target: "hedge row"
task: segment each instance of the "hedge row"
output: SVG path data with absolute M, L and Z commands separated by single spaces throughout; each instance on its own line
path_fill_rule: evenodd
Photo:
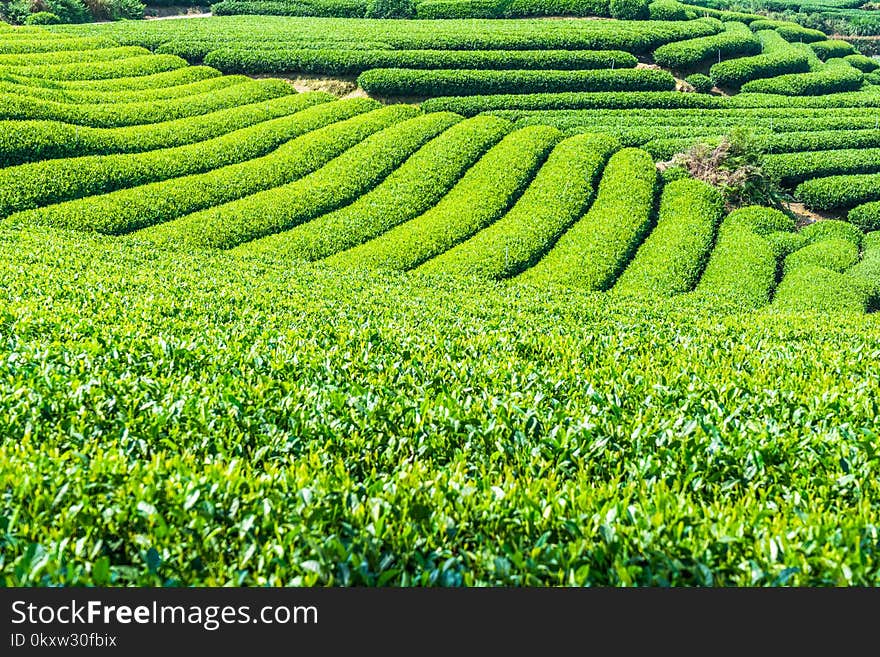
M 763 31 L 758 33 L 764 48 L 763 54 L 724 61 L 713 65 L 710 70 L 710 76 L 716 85 L 722 87 L 739 87 L 751 80 L 791 73 L 803 73 L 809 71 L 809 59 L 806 54 L 790 45 L 774 32 Z
M 142 47 L 136 46 L 119 46 L 92 50 L 68 50 L 57 52 L 49 52 L 0 54 L 0 71 L 5 71 L 7 67 L 14 68 L 46 65 L 50 64 L 54 66 L 65 64 L 78 63 L 87 66 L 93 63 L 113 61 L 150 55 L 150 51 Z
M 473 237 L 422 265 L 419 270 L 429 273 L 460 275 L 499 279 L 512 277 L 533 265 L 552 247 L 562 233 L 581 217 L 591 203 L 601 171 L 610 156 L 620 146 L 616 140 L 605 135 L 580 135 L 563 140 L 556 146 L 527 189 L 509 212 Z
M 880 231 L 875 231 L 865 236 L 865 244 L 861 261 L 848 270 L 847 274 L 860 283 L 862 289 L 866 290 L 868 297 L 868 308 L 875 311 L 880 309 Z
M 762 138 L 762 145 L 768 153 L 788 153 L 806 151 L 833 150 L 875 148 L 880 147 L 880 129 L 839 129 L 835 130 L 809 131 L 772 134 Z M 822 120 L 817 120 L 818 125 L 822 124 Z
M 203 79 L 187 84 L 135 91 L 96 91 L 57 89 L 19 84 L 5 81 L 0 76 L 0 94 L 17 94 L 28 98 L 46 100 L 72 104 L 97 104 L 165 100 L 216 91 L 234 86 L 251 80 L 246 76 L 234 76 L 230 75 Z
M 774 30 L 784 39 L 792 43 L 797 42 L 809 43 L 826 40 L 827 38 L 826 34 L 819 30 L 804 27 L 796 23 L 784 21 L 770 20 L 763 19 L 752 21 L 749 25 L 750 29 L 754 31 L 769 30 Z
M 840 220 L 826 219 L 827 220 L 817 221 L 806 226 L 801 229 L 798 234 L 805 238 L 806 242 L 810 244 L 824 240 L 831 239 L 841 239 L 849 242 L 857 247 L 861 247 L 864 236 L 864 231 L 857 226 L 849 222 Z
M 328 259 L 327 264 L 349 267 L 409 270 L 448 250 L 500 218 L 523 191 L 561 137 L 557 130 L 548 126 L 533 126 L 513 132 L 486 153 L 433 208 L 372 240 Z
M 425 143 L 462 118 L 450 113 L 435 113 L 406 120 L 373 135 L 340 155 L 316 171 L 297 181 L 199 212 L 145 230 L 143 236 L 158 243 L 187 247 L 228 249 L 258 238 L 289 229 L 352 202 L 374 187 Z
M 743 23 L 727 23 L 724 32 L 715 35 L 665 44 L 654 51 L 653 56 L 656 63 L 664 67 L 683 70 L 692 68 L 716 59 L 720 62 L 722 57 L 739 57 L 747 55 L 755 55 L 761 52 L 761 42 Z
M 185 145 L 209 139 L 265 121 L 289 115 L 319 103 L 325 103 L 335 99 L 332 95 L 318 91 L 285 96 L 261 102 L 237 106 L 194 117 L 120 128 L 99 128 L 83 127 L 55 121 L 0 121 L 0 167 L 35 161 L 89 155 L 107 155 L 117 153 L 133 153 Z
M 848 240 L 837 238 L 828 238 L 813 242 L 788 255 L 785 260 L 783 270 L 786 275 L 801 267 L 810 266 L 818 266 L 841 273 L 855 264 L 859 259 L 859 247 Z
M 845 148 L 849 130 L 880 129 L 880 114 L 872 108 L 849 108 L 829 110 L 768 107 L 770 108 L 664 109 L 645 109 L 640 112 L 612 109 L 549 111 L 496 110 L 491 113 L 522 124 L 544 123 L 569 132 L 602 127 L 601 131 L 612 127 L 622 131 L 643 130 L 646 135 L 660 136 L 667 130 L 683 131 L 672 136 L 688 136 L 686 131 L 715 128 L 728 129 L 743 124 L 756 129 L 780 132 L 772 136 L 781 139 L 797 139 L 799 133 L 804 135 L 809 143 L 817 143 L 820 138 L 837 139 L 842 145 L 828 148 Z M 809 148 L 798 148 L 793 150 L 824 150 L 822 145 Z
M 423 0 L 394 8 L 396 18 L 441 19 L 510 18 L 521 18 L 550 15 L 555 16 L 609 16 L 609 0 Z M 225 0 L 213 6 L 213 14 L 218 15 L 263 15 L 366 18 L 382 18 L 375 9 L 371 10 L 368 2 L 357 0 L 315 2 L 315 0 Z
M 453 70 L 373 69 L 358 76 L 358 85 L 372 95 L 388 97 L 412 96 L 461 95 L 520 93 L 546 93 L 572 91 L 597 92 L 636 91 L 671 91 L 675 89 L 675 79 L 669 72 L 651 69 L 633 69 L 582 71 L 517 70 L 503 71 L 481 70 Z
M 670 296 L 690 291 L 697 283 L 713 244 L 716 230 L 723 214 L 724 200 L 717 189 L 701 181 L 690 179 L 682 179 L 671 182 L 662 192 L 657 225 L 636 253 L 635 257 L 614 286 L 613 291 L 620 294 L 647 297 Z
M 847 218 L 851 223 L 865 231 L 880 231 L 880 202 L 875 201 L 863 204 L 856 207 L 849 211 Z
M 221 77 L 221 73 L 215 69 L 202 66 L 189 66 L 142 76 L 111 78 L 103 80 L 68 81 L 52 80 L 14 75 L 0 74 L 0 79 L 29 87 L 41 87 L 75 92 L 79 91 L 99 93 L 104 92 L 117 92 L 122 91 L 133 92 L 152 89 L 159 89 L 188 83 L 215 77 Z
M 778 287 L 773 305 L 775 309 L 800 313 L 809 311 L 827 314 L 848 312 L 863 313 L 867 310 L 870 298 L 868 287 L 856 277 L 820 266 L 806 265 L 797 268 L 785 275 Z
M 250 81 L 225 89 L 182 98 L 176 98 L 160 101 L 108 104 L 71 104 L 23 97 L 17 94 L 0 94 L 0 119 L 34 120 L 39 119 L 59 121 L 93 127 L 124 127 L 205 114 L 222 109 L 263 101 L 294 94 L 293 87 L 280 79 Z
M 172 42 L 214 42 L 221 46 L 264 48 L 266 44 L 335 40 L 342 43 L 382 42 L 395 49 L 480 50 L 533 50 L 538 49 L 595 50 L 621 50 L 635 54 L 646 54 L 666 43 L 715 34 L 724 29 L 720 22 L 703 19 L 683 22 L 643 21 L 524 20 L 520 21 L 429 21 L 314 19 L 289 20 L 258 17 L 243 17 L 234 21 L 154 21 L 146 25 L 133 23 L 77 27 L 77 34 L 100 34 L 125 44 L 142 45 L 151 49 Z
M 314 171 L 376 132 L 412 116 L 413 110 L 394 108 L 379 109 L 358 114 L 359 110 L 369 109 L 370 104 L 343 102 L 324 107 L 334 112 L 323 117 L 324 126 L 290 140 L 268 155 L 193 175 L 142 185 L 32 210 L 13 216 L 12 220 L 112 234 L 124 234 L 149 226 L 162 223 L 280 185 L 286 184 Z
M 246 72 L 251 74 L 289 72 L 336 76 L 356 75 L 373 68 L 439 69 L 521 69 L 576 70 L 636 67 L 637 57 L 622 51 L 555 50 L 489 51 L 400 50 L 284 49 L 261 50 L 221 48 L 210 52 L 205 58 L 204 63 L 227 73 Z
M 728 98 L 702 94 L 670 92 L 562 93 L 528 94 L 502 94 L 471 96 L 448 96 L 429 99 L 421 105 L 427 111 L 452 111 L 471 116 L 483 112 L 509 110 L 527 111 L 544 110 L 577 110 L 664 109 L 787 109 L 789 115 L 794 115 L 794 110 L 826 108 L 833 109 L 845 108 L 850 109 L 880 107 L 880 94 L 861 91 L 814 97 L 791 97 L 766 94 L 741 94 Z M 872 115 L 863 120 L 859 127 L 874 127 L 875 121 Z M 827 127 L 817 120 L 814 127 Z M 832 122 L 835 118 L 830 114 L 829 118 Z M 781 125 L 786 119 L 780 119 Z
M 177 56 L 148 54 L 124 59 L 86 64 L 81 63 L 61 64 L 48 64 L 12 67 L 7 67 L 4 72 L 22 76 L 63 81 L 87 81 L 126 77 L 133 77 L 158 73 L 185 67 L 189 64 Z
M 511 124 L 505 120 L 489 116 L 480 116 L 460 122 L 426 144 L 377 187 L 350 205 L 288 230 L 246 243 L 234 250 L 241 255 L 271 254 L 278 261 L 317 260 L 356 246 L 376 237 L 396 226 L 418 216 L 432 208 L 481 156 L 511 130 Z
M 269 45 L 265 43 L 253 43 L 250 39 L 242 41 L 223 39 L 211 39 L 207 40 L 187 39 L 176 40 L 163 43 L 153 51 L 158 54 L 170 54 L 179 56 L 191 62 L 203 62 L 215 51 L 229 51 L 240 53 L 256 66 L 260 63 L 246 54 L 247 52 L 264 53 L 266 57 L 272 58 L 275 51 L 284 52 L 307 50 L 391 50 L 391 45 L 383 42 L 364 41 L 352 42 L 325 36 L 306 41 L 275 41 Z M 257 70 L 247 72 L 257 73 Z
M 848 55 L 843 58 L 846 61 L 852 66 L 858 69 L 864 73 L 870 73 L 880 68 L 880 62 L 873 58 L 860 54 L 851 54 L 853 55 Z
M 0 170 L 0 218 L 16 211 L 107 192 L 125 187 L 162 180 L 204 171 L 262 156 L 294 137 L 327 124 L 339 116 L 336 104 L 326 103 L 297 113 L 238 130 L 199 143 L 135 154 L 78 157 L 29 163 Z M 344 101 L 355 113 L 373 107 L 372 102 L 362 100 Z
M 658 175 L 652 159 L 644 151 L 628 148 L 620 151 L 611 157 L 600 182 L 597 198 L 587 214 L 562 235 L 554 247 L 536 266 L 524 272 L 519 278 L 522 282 L 539 285 L 558 284 L 594 290 L 605 290 L 611 287 L 626 265 L 650 225 L 658 183 Z
M 113 40 L 100 37 L 48 38 L 43 37 L 37 38 L 18 39 L 10 38 L 10 34 L 5 32 L 0 35 L 0 53 L 9 54 L 40 53 L 54 53 L 72 50 L 93 50 L 101 48 L 110 48 L 117 45 Z
M 841 175 L 810 179 L 800 184 L 795 191 L 796 198 L 803 201 L 808 207 L 820 210 L 841 210 L 851 208 L 872 201 L 880 200 L 880 174 L 864 174 L 860 175 Z
M 823 61 L 834 58 L 841 58 L 858 53 L 855 48 L 851 43 L 840 40 L 826 40 L 812 43 L 809 45 L 819 57 Z
M 733 212 L 724 220 L 719 230 L 717 241 L 696 290 L 700 294 L 715 302 L 727 303 L 743 310 L 758 308 L 767 304 L 776 282 L 780 252 L 771 239 L 779 233 L 791 234 L 795 227 L 795 221 L 781 212 L 770 208 L 751 206 Z
M 649 15 L 651 20 L 675 21 L 690 20 L 699 17 L 696 11 L 675 0 L 655 0 L 648 5 Z
M 817 96 L 858 90 L 864 82 L 864 74 L 857 69 L 842 60 L 831 60 L 843 62 L 840 64 L 828 64 L 823 70 L 806 73 L 782 75 L 774 78 L 754 80 L 746 83 L 742 87 L 743 92 L 776 94 L 790 96 Z
M 791 186 L 812 178 L 840 175 L 870 173 L 880 173 L 880 148 L 873 149 L 852 149 L 776 154 L 772 154 L 764 156 L 764 168 L 767 173 L 781 180 L 783 184 Z
M 453 111 L 464 115 L 471 116 L 487 111 L 500 110 L 609 109 L 638 109 L 661 108 L 699 108 L 724 107 L 723 98 L 711 96 L 673 92 L 568 93 L 533 94 L 503 94 L 468 96 L 455 96 L 432 98 L 421 104 L 425 111 Z
M 245 15 L 268 15 L 314 17 L 361 18 L 365 16 L 367 3 L 363 0 L 342 0 L 322 1 L 310 0 L 306 1 L 298 0 L 223 0 L 211 6 L 212 14 L 216 16 Z

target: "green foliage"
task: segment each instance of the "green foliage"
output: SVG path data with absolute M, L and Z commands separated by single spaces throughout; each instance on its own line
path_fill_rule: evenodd
M 214 77 L 220 77 L 220 72 L 204 66 L 187 66 L 183 65 L 169 70 L 130 77 L 121 77 L 98 80 L 55 80 L 20 76 L 18 69 L 14 74 L 0 74 L 4 80 L 32 87 L 40 87 L 68 91 L 93 92 L 134 92 L 152 89 L 160 89 Z
M 295 94 L 293 88 L 285 82 L 275 79 L 255 80 L 217 91 L 209 91 L 185 97 L 154 101 L 92 104 L 61 102 L 29 97 L 19 94 L 0 94 L 3 103 L 0 107 L 0 119 L 26 120 L 43 119 L 94 127 L 121 127 L 146 124 L 160 121 L 201 115 L 219 110 Z
M 114 234 L 126 233 L 224 203 L 295 180 L 313 171 L 375 132 L 389 126 L 411 113 L 392 108 L 365 113 L 374 108 L 372 101 L 358 99 L 325 104 L 296 114 L 278 127 L 286 129 L 290 139 L 264 156 L 213 169 L 205 173 L 173 178 L 154 183 L 144 184 L 41 208 L 13 216 L 14 221 Z
M 447 70 L 443 69 L 431 70 L 393 68 L 368 70 L 358 77 L 358 84 L 370 94 L 386 97 L 405 96 L 473 95 L 488 93 L 547 93 L 563 91 L 672 91 L 675 87 L 675 80 L 669 72 L 651 69 L 594 70 L 578 71 L 520 70 Z
M 846 271 L 868 292 L 868 304 L 869 310 L 877 311 L 880 307 L 880 232 L 875 231 L 865 236 L 862 260 Z
M 796 131 L 765 136 L 765 148 L 768 153 L 786 153 L 802 151 L 836 150 L 874 148 L 880 147 L 880 130 L 872 129 L 854 129 Z M 818 118 L 815 122 L 816 127 L 827 125 L 827 117 L 824 122 Z M 850 127 L 856 122 L 850 121 Z
M 584 17 L 593 16 L 606 17 L 610 15 L 609 11 L 608 0 L 506 0 L 496 4 L 503 13 L 503 17 L 509 18 L 541 16 L 573 16 Z M 423 1 L 419 5 L 419 10 L 428 3 Z
M 837 40 L 826 40 L 812 43 L 809 45 L 823 61 L 834 58 L 842 58 L 856 53 L 855 47 L 847 41 Z
M 777 231 L 790 232 L 794 230 L 794 220 L 775 209 L 753 206 L 740 209 L 728 215 L 719 229 L 717 241 L 696 290 L 701 297 L 719 303 L 728 303 L 743 310 L 759 308 L 767 304 L 776 282 L 780 252 L 769 238 Z
M 609 12 L 611 17 L 621 20 L 641 20 L 649 18 L 648 0 L 609 0 Z
M 363 18 L 367 10 L 367 2 L 363 0 L 223 0 L 212 5 L 212 14 L 216 16 L 253 15 L 305 16 L 351 18 Z
M 761 52 L 761 42 L 744 24 L 734 22 L 725 24 L 725 31 L 715 35 L 674 42 L 661 46 L 654 51 L 654 61 L 661 66 L 676 69 L 687 69 L 711 62 L 720 62 L 722 58 L 756 55 Z
M 62 52 L 70 50 L 92 50 L 116 46 L 115 42 L 109 39 L 98 37 L 75 37 L 55 38 L 46 34 L 27 38 L 10 38 L 10 34 L 0 32 L 0 52 L 9 54 L 16 53 L 41 52 Z M 20 31 L 16 30 L 14 34 L 18 37 Z
M 876 59 L 859 54 L 844 55 L 844 60 L 852 66 L 865 73 L 870 73 L 880 68 L 880 63 Z
M 657 171 L 649 155 L 639 149 L 623 149 L 611 157 L 600 182 L 597 197 L 588 213 L 561 236 L 558 242 L 541 261 L 516 279 L 534 285 L 558 284 L 591 290 L 608 290 L 625 267 L 651 223 L 655 196 L 659 187 Z
M 311 92 L 284 96 L 267 101 L 245 104 L 197 116 L 119 128 L 94 128 L 47 120 L 29 121 L 0 121 L 0 166 L 8 166 L 38 160 L 89 155 L 103 155 L 127 152 L 140 152 L 189 144 L 221 136 L 228 132 L 292 114 L 314 104 L 325 103 L 334 98 L 328 94 Z M 208 78 L 205 82 L 222 81 L 226 78 Z M 192 88 L 192 85 L 182 85 L 181 89 Z
M 776 20 L 758 20 L 750 22 L 749 26 L 753 31 L 766 30 L 775 30 L 781 37 L 790 42 L 799 42 L 808 43 L 827 40 L 827 36 L 820 30 L 812 29 L 804 27 L 796 23 Z
M 858 206 L 850 210 L 847 217 L 850 222 L 865 232 L 880 230 L 880 202 L 874 202 L 866 203 Z
M 863 229 L 849 222 L 837 220 L 821 220 L 810 224 L 802 228 L 799 232 L 812 243 L 826 239 L 842 239 L 850 242 L 857 247 L 861 246 L 864 235 Z
M 562 50 L 422 50 L 360 49 L 352 50 L 305 48 L 287 49 L 278 47 L 270 49 L 216 49 L 207 54 L 203 62 L 227 73 L 246 72 L 252 74 L 263 73 L 293 72 L 323 75 L 356 75 L 373 68 L 440 69 L 520 69 L 575 70 L 613 68 L 634 68 L 638 61 L 636 57 L 622 51 Z
M 880 173 L 880 148 L 873 149 L 851 149 L 793 153 L 773 154 L 765 156 L 764 165 L 766 171 L 779 179 L 786 185 L 794 185 L 807 179 L 841 174 Z
M 87 66 L 92 63 L 136 57 L 151 54 L 147 49 L 137 46 L 126 46 L 124 47 L 110 47 L 91 50 L 65 50 L 54 52 L 48 57 L 45 52 L 29 53 L 8 53 L 0 54 L 0 70 L 9 70 L 5 67 L 25 67 L 44 64 L 49 60 L 53 65 L 73 63 L 82 63 Z M 17 74 L 17 71 L 13 70 L 13 74 Z
M 711 92 L 714 86 L 713 81 L 707 75 L 696 73 L 685 78 L 685 81 L 692 86 L 697 93 L 707 94 Z
M 0 234 L 0 283 L 8 295 L 1 332 L 15 358 L 0 363 L 0 483 L 5 491 L 3 585 L 240 585 L 779 586 L 878 585 L 880 574 L 875 545 L 877 478 L 875 389 L 849 376 L 875 367 L 877 318 L 741 312 L 695 305 L 688 301 L 636 304 L 599 296 L 431 278 L 293 268 L 284 261 L 245 262 L 223 254 L 146 251 L 138 244 L 58 232 L 4 229 Z
M 787 256 L 784 262 L 784 272 L 788 274 L 802 267 L 819 267 L 841 273 L 859 261 L 859 247 L 850 240 L 831 237 L 816 240 Z
M 653 0 L 648 6 L 650 20 L 673 21 L 681 21 L 697 18 L 696 12 L 676 0 Z
M 132 186 L 210 170 L 264 155 L 293 138 L 339 118 L 336 108 L 329 103 L 297 113 L 231 132 L 205 141 L 187 145 L 132 154 L 120 154 L 59 159 L 25 164 L 0 170 L 0 218 L 15 211 L 43 206 Z M 354 112 L 362 111 L 371 104 L 355 103 L 351 108 Z
M 716 229 L 723 214 L 724 204 L 722 196 L 714 187 L 697 180 L 683 179 L 668 183 L 662 193 L 657 225 L 636 253 L 632 261 L 614 286 L 613 291 L 620 294 L 647 297 L 661 297 L 684 293 L 694 288 L 705 265 L 714 241 Z
M 816 265 L 803 265 L 789 271 L 780 283 L 773 304 L 776 310 L 794 312 L 848 313 L 863 313 L 867 310 L 870 294 L 867 286 L 855 277 Z M 795 256 L 797 252 L 788 258 Z
M 803 201 L 808 207 L 820 210 L 839 210 L 851 208 L 868 202 L 880 200 L 880 174 L 863 174 L 861 175 L 841 175 L 816 178 L 801 183 L 795 190 L 795 197 Z
M 81 104 L 99 104 L 164 100 L 226 89 L 251 80 L 245 76 L 220 76 L 206 78 L 187 84 L 159 88 L 129 91 L 93 91 L 21 84 L 13 79 L 7 80 L 0 78 L 0 92 L 19 95 L 34 99 L 51 100 L 62 103 Z
M 311 43 L 334 49 L 352 49 L 362 43 L 383 43 L 394 49 L 413 50 L 621 50 L 638 55 L 647 54 L 665 43 L 715 34 L 723 29 L 721 24 L 704 20 L 682 21 L 632 21 L 624 22 L 569 20 L 548 21 L 540 20 L 504 21 L 479 20 L 449 21 L 352 20 L 338 19 L 299 19 L 265 16 L 236 16 L 202 21 L 155 21 L 146 25 L 122 22 L 78 27 L 72 32 L 80 36 L 104 36 L 125 44 L 142 45 L 151 49 L 176 42 L 183 46 L 188 43 L 196 44 L 191 56 L 198 61 L 214 48 L 266 49 L 265 44 Z
M 377 187 L 349 205 L 286 231 L 249 242 L 236 249 L 237 254 L 268 254 L 287 261 L 320 259 L 361 244 L 380 235 L 393 227 L 418 216 L 433 207 L 480 157 L 510 131 L 511 123 L 495 117 L 481 116 L 457 123 L 421 148 Z
M 390 230 L 379 237 L 328 259 L 326 263 L 337 266 L 378 269 L 411 269 L 446 251 L 499 219 L 522 193 L 559 139 L 561 134 L 555 129 L 547 126 L 531 126 L 511 133 L 486 153 L 436 205 L 426 212 Z
M 563 232 L 581 217 L 591 202 L 600 173 L 610 155 L 620 147 L 611 137 L 586 134 L 575 136 L 562 141 L 556 146 L 527 189 L 513 207 L 501 218 L 466 241 L 422 265 L 419 271 L 447 275 L 476 276 L 499 279 L 513 276 L 533 265 L 549 250 Z
M 861 88 L 864 81 L 864 75 L 859 70 L 840 60 L 830 61 L 841 61 L 843 65 L 834 65 L 830 62 L 822 70 L 805 73 L 782 75 L 767 79 L 752 80 L 742 86 L 742 92 L 777 94 L 789 96 L 818 96 L 857 90 Z
M 35 22 L 31 21 L 29 17 L 42 13 L 49 13 L 56 17 L 60 23 L 83 23 L 92 19 L 85 3 L 80 0 L 40 0 L 40 2 L 32 2 L 32 0 L 12 0 L 3 7 L 3 13 L 14 23 L 33 25 L 47 25 L 52 23 L 44 22 L 39 19 Z
M 127 58 L 113 61 L 101 61 L 85 64 L 80 63 L 58 64 L 43 64 L 15 67 L 14 74 L 18 76 L 41 78 L 50 80 L 65 81 L 82 81 L 103 80 L 113 78 L 132 77 L 164 72 L 184 67 L 188 64 L 179 57 L 168 55 L 148 55 Z
M 809 71 L 809 58 L 807 54 L 785 42 L 776 32 L 764 31 L 757 33 L 764 47 L 763 54 L 724 61 L 714 64 L 710 70 L 710 75 L 717 86 L 726 87 L 739 87 L 752 80 L 793 73 L 804 73 Z
M 377 185 L 425 143 L 462 118 L 445 112 L 406 119 L 373 135 L 338 156 L 316 171 L 292 183 L 254 194 L 144 230 L 140 235 L 156 243 L 172 246 L 228 249 L 258 238 L 289 229 L 354 201 Z M 401 119 L 418 111 L 408 106 L 393 106 L 387 109 L 398 111 Z
M 412 18 L 416 16 L 416 0 L 367 0 L 365 16 L 372 19 L 403 18 Z
M 44 25 L 57 24 L 62 22 L 62 19 L 56 14 L 46 11 L 42 11 L 29 14 L 24 21 L 24 25 Z

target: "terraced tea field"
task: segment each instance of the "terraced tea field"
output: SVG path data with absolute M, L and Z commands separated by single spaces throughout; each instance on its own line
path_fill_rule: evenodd
M 247 16 L 39 28 L 0 26 L 0 242 L 2 282 L 0 388 L 0 577 L 12 584 L 661 584 L 880 584 L 876 358 L 880 272 L 880 64 L 815 30 L 729 11 L 698 17 L 688 5 L 657 0 L 648 20 L 421 21 Z M 725 187 L 692 177 L 667 162 L 699 142 L 713 146 L 744 130 L 761 146 L 760 166 L 798 211 L 731 202 Z M 345 96 L 298 90 L 285 78 L 337 80 L 359 90 Z

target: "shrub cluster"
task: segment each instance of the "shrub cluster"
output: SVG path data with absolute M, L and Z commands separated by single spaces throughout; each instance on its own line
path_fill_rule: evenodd
M 416 217 L 432 208 L 481 156 L 511 130 L 510 122 L 492 116 L 479 116 L 457 123 L 421 148 L 377 187 L 351 204 L 289 230 L 249 242 L 236 249 L 237 253 L 251 255 L 266 253 L 285 261 L 318 260 L 361 244 L 404 222 Z
M 807 54 L 789 44 L 775 32 L 763 31 L 758 33 L 764 48 L 763 54 L 724 61 L 713 65 L 710 70 L 710 75 L 717 86 L 726 87 L 739 87 L 753 79 L 772 77 L 783 74 L 808 72 L 810 68 L 809 58 Z
M 651 157 L 642 150 L 626 148 L 611 157 L 600 181 L 597 197 L 587 214 L 562 235 L 556 244 L 542 260 L 517 278 L 523 282 L 538 285 L 552 283 L 598 291 L 610 288 L 625 267 L 651 223 L 655 197 L 659 184 L 657 171 Z
M 856 91 L 862 87 L 864 80 L 864 74 L 843 60 L 831 60 L 822 70 L 805 73 L 788 74 L 766 79 L 753 80 L 742 85 L 742 92 L 776 94 L 790 96 L 819 96 L 843 92 Z M 835 61 L 843 62 L 841 64 L 831 64 Z
M 517 70 L 465 70 L 372 69 L 358 76 L 358 84 L 368 93 L 382 97 L 499 94 L 520 93 L 525 94 L 573 91 L 588 92 L 640 91 L 672 91 L 675 87 L 675 80 L 669 72 L 651 69 L 636 69 L 571 71 Z
M 118 128 L 94 128 L 47 120 L 25 121 L 0 121 L 0 167 L 41 160 L 89 155 L 104 155 L 116 153 L 132 153 L 184 145 L 220 136 L 228 132 L 291 114 L 319 103 L 326 103 L 336 97 L 320 92 L 308 92 L 220 110 L 199 116 Z
M 681 70 L 693 68 L 712 61 L 720 62 L 722 58 L 756 55 L 761 52 L 761 41 L 743 23 L 726 23 L 724 32 L 714 35 L 669 43 L 659 47 L 654 51 L 653 56 L 656 63 L 664 67 Z
M 880 174 L 862 174 L 860 175 L 838 175 L 812 179 L 801 183 L 795 190 L 795 196 L 811 208 L 821 210 L 841 210 L 851 208 L 868 202 L 880 200 Z
M 411 118 L 391 126 L 365 139 L 312 173 L 292 183 L 264 191 L 223 204 L 144 230 L 142 236 L 157 243 L 183 247 L 228 249 L 252 240 L 289 229 L 354 201 L 378 184 L 424 144 L 462 118 L 450 113 L 436 113 Z
M 690 291 L 695 287 L 714 242 L 715 233 L 724 211 L 724 200 L 716 188 L 698 180 L 684 178 L 668 183 L 661 196 L 658 222 L 612 290 L 621 294 L 648 297 L 670 296 Z
M 132 186 L 210 170 L 264 155 L 290 139 L 333 120 L 337 116 L 334 105 L 324 104 L 293 114 L 234 131 L 197 143 L 134 154 L 121 154 L 89 156 L 34 162 L 0 170 L 0 218 L 15 211 L 37 207 Z
M 779 233 L 790 234 L 795 228 L 794 220 L 775 209 L 753 206 L 734 211 L 725 219 L 720 227 L 716 243 L 696 290 L 698 294 L 714 301 L 731 304 L 743 310 L 758 308 L 768 303 L 777 279 L 778 262 L 782 254 L 772 238 Z
M 527 186 L 561 136 L 558 130 L 548 126 L 530 126 L 511 133 L 486 153 L 436 205 L 426 212 L 390 230 L 379 237 L 328 259 L 326 263 L 340 266 L 379 269 L 409 270 L 450 249 L 502 217 Z
M 323 105 L 303 112 L 297 117 L 302 135 L 291 139 L 269 154 L 242 162 L 219 167 L 206 172 L 134 186 L 103 194 L 60 203 L 13 215 L 15 221 L 112 234 L 122 234 L 164 222 L 290 182 L 315 170 L 372 134 L 412 115 L 412 110 L 397 108 L 375 109 L 373 102 L 357 99 Z
M 246 72 L 250 74 L 288 72 L 340 76 L 355 75 L 376 68 L 437 69 L 480 69 L 484 70 L 523 69 L 563 70 L 623 69 L 636 67 L 637 57 L 621 51 L 558 50 L 422 50 L 358 49 L 354 50 L 305 48 L 266 50 L 221 48 L 211 51 L 205 58 L 204 63 L 227 73 Z
M 422 265 L 420 271 L 439 274 L 473 276 L 498 279 L 511 277 L 534 265 L 552 246 L 563 232 L 582 216 L 592 200 L 601 171 L 610 156 L 620 145 L 609 136 L 585 134 L 568 138 L 558 144 L 522 196 L 503 217 L 468 240 Z

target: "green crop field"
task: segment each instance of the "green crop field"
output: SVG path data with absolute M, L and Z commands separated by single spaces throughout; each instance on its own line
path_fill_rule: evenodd
M 767 16 L 680 3 L 422 0 L 408 19 L 370 15 L 374 2 L 223 0 L 210 18 L 0 28 L 0 583 L 6 586 L 95 585 L 540 585 L 771 586 L 880 585 L 880 345 L 880 63 L 816 29 Z M 602 20 L 542 20 L 541 16 L 594 16 Z

